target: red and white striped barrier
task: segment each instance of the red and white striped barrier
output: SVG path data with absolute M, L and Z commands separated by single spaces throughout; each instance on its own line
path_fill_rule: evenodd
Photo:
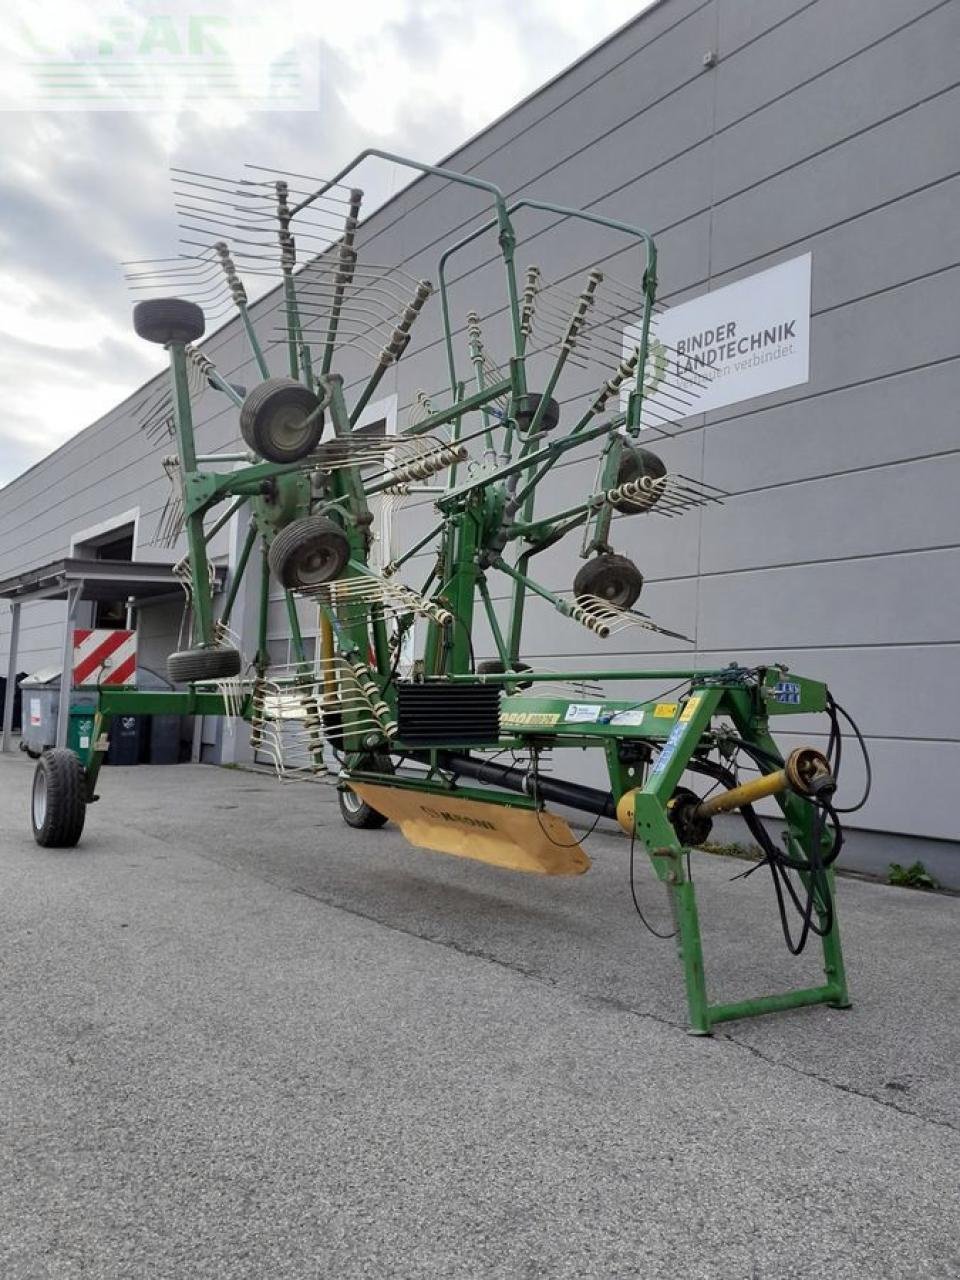
M 134 686 L 136 682 L 136 631 L 117 629 L 90 629 L 76 628 L 73 634 L 73 687 L 87 685 Z

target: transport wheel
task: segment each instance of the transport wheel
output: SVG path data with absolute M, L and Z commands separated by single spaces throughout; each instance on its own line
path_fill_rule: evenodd
M 281 584 L 287 589 L 309 591 L 337 578 L 348 562 L 350 550 L 348 540 L 342 528 L 330 518 L 320 515 L 313 515 L 293 522 L 280 530 L 272 542 L 268 554 L 270 569 Z
M 287 463 L 297 461 L 313 452 L 319 443 L 324 427 L 321 401 L 313 391 L 294 379 L 282 377 L 269 379 L 253 389 L 243 402 L 239 417 L 241 434 L 249 447 L 263 458 L 276 463 Z
M 654 481 L 661 479 L 667 474 L 667 469 L 661 458 L 650 450 L 635 446 L 628 446 L 624 451 L 619 464 L 616 483 L 617 487 L 642 478 L 647 478 Z M 614 510 L 626 514 L 638 514 L 648 510 L 656 503 L 661 495 L 661 489 L 655 489 L 633 501 L 624 500 L 610 503 Z
M 516 419 L 519 427 L 523 432 L 528 429 L 542 398 L 542 393 L 529 392 L 519 398 L 516 414 Z M 553 398 L 549 398 L 538 426 L 538 434 L 546 434 L 557 426 L 560 418 L 559 404 Z
M 167 669 L 169 677 L 173 682 L 194 682 L 226 679 L 240 674 L 242 666 L 242 657 L 237 649 L 226 647 L 221 648 L 196 648 L 172 653 L 167 660 Z
M 385 816 L 364 801 L 354 792 L 347 787 L 343 787 L 338 792 L 338 799 L 342 818 L 347 825 L 356 829 L 370 830 L 382 828 L 389 821 Z M 363 763 L 373 771 L 384 773 L 393 773 L 393 766 L 388 756 L 376 756 Z
M 617 608 L 630 609 L 640 595 L 643 584 L 643 577 L 633 562 L 626 557 L 612 553 L 604 553 L 586 562 L 579 570 L 574 580 L 573 589 L 575 597 L 579 600 L 583 597 L 597 597 Z
M 503 674 L 506 670 L 503 662 L 498 659 L 480 661 L 476 667 L 476 675 L 491 674 Z M 524 681 L 511 686 L 511 690 L 529 689 L 534 681 Z M 521 671 L 527 671 L 531 669 L 528 664 L 519 662 L 510 670 Z
M 173 298 L 142 301 L 134 307 L 133 322 L 136 333 L 148 341 L 164 345 L 177 342 L 186 344 L 196 342 L 205 333 L 205 321 L 202 309 L 191 301 Z
M 83 830 L 86 808 L 86 787 L 84 769 L 74 752 L 66 748 L 53 748 L 45 751 L 39 759 L 34 775 L 32 791 L 31 814 L 33 833 L 38 845 L 49 848 L 68 848 L 77 845 Z

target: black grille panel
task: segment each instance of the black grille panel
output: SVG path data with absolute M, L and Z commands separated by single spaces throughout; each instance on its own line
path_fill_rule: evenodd
M 398 684 L 398 741 L 409 746 L 441 746 L 492 745 L 497 743 L 500 733 L 500 709 L 501 689 L 495 685 L 445 684 L 410 684 Z

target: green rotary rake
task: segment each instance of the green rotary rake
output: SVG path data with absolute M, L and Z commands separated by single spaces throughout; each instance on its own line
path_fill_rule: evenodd
M 187 593 L 190 640 L 168 660 L 175 693 L 101 689 L 92 744 L 83 757 L 51 751 L 38 764 L 32 809 L 36 839 L 43 845 L 75 845 L 95 790 L 113 716 L 134 713 L 221 715 L 249 723 L 253 751 L 284 776 L 308 776 L 337 786 L 343 820 L 358 829 L 394 821 L 413 844 L 518 870 L 565 875 L 586 872 L 591 861 L 568 825 L 548 804 L 617 819 L 648 856 L 671 905 L 693 1032 L 704 1034 L 722 1020 L 817 1003 L 848 1007 L 832 866 L 843 844 L 836 791 L 842 712 L 824 685 L 778 666 L 549 672 L 524 661 L 524 612 L 531 597 L 599 640 L 624 632 L 684 638 L 638 608 L 644 576 L 613 544 L 614 518 L 674 519 L 723 501 L 721 490 L 670 469 L 647 443 L 694 410 L 710 371 L 684 367 L 656 336 L 657 254 L 651 235 L 625 222 L 534 198 L 509 202 L 497 186 L 475 178 L 371 149 L 326 182 L 253 172 L 240 182 L 180 171 L 176 178 L 187 253 L 169 262 L 130 264 L 137 332 L 169 351 L 170 387 L 143 406 L 144 430 L 177 446 L 164 463 L 173 488 L 157 537 L 187 550 L 177 568 Z M 688 851 L 707 841 L 715 813 L 739 810 L 764 852 L 789 947 L 797 953 L 814 934 L 824 953 L 822 985 L 720 1005 L 709 1001 Z M 345 183 L 359 164 L 373 159 L 398 164 L 481 194 L 490 213 L 440 254 L 433 283 L 368 261 L 359 250 L 361 191 Z M 594 264 L 576 278 L 547 285 L 538 266 L 517 267 L 520 214 L 600 227 L 631 249 L 634 275 L 625 280 Z M 436 310 L 448 381 L 442 392 L 416 393 L 408 422 L 395 432 L 370 434 L 364 416 L 384 378 L 407 353 L 422 316 Z M 477 243 L 497 247 L 501 295 L 485 321 L 475 309 L 454 323 L 450 264 Z M 249 391 L 234 385 L 197 346 L 209 315 L 235 309 L 261 381 Z M 244 451 L 209 456 L 197 451 L 191 401 L 210 387 L 234 406 Z M 829 717 L 828 752 L 803 747 L 784 758 L 770 731 L 773 718 L 815 712 Z M 596 747 L 606 762 L 608 789 L 560 780 L 542 768 L 548 752 Z M 210 540 L 237 515 L 249 524 L 223 601 L 211 590 Z M 259 567 L 259 628 L 255 652 L 246 657 L 230 626 L 239 590 L 252 565 Z M 566 592 L 547 586 L 536 574 L 537 558 L 576 530 L 582 562 Z M 576 501 L 553 511 L 543 502 L 554 467 L 592 458 L 596 480 Z M 291 662 L 271 662 L 267 625 L 271 583 L 284 593 Z M 277 289 L 258 307 L 255 327 L 241 272 L 276 277 Z M 786 823 L 783 848 L 774 843 L 753 805 L 773 796 Z M 301 627 L 303 607 L 316 617 L 316 651 Z M 592 390 L 562 397 L 570 374 Z M 654 698 L 637 693 L 656 680 L 672 691 Z M 477 660 L 480 634 L 494 656 Z M 709 797 L 688 784 L 707 777 Z M 490 354 L 491 315 L 499 363 Z M 741 783 L 740 760 L 756 775 Z

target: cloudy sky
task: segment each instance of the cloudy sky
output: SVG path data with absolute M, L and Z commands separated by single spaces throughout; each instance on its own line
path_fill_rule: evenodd
M 0 486 L 87 425 L 156 371 L 164 356 L 131 333 L 129 295 L 120 265 L 123 260 L 160 257 L 178 252 L 169 166 L 234 175 L 248 160 L 313 175 L 331 174 L 367 144 L 434 161 L 446 154 L 645 7 L 643 0 L 489 0 L 352 0 L 348 3 L 205 0 L 14 0 L 14 18 L 0 28 L 0 364 L 5 403 L 0 423 Z M 221 80 L 195 67 L 214 55 L 229 58 L 236 73 Z M 295 110 L 274 101 L 269 111 L 253 95 L 287 91 Z M 265 83 L 267 65 L 287 71 L 286 91 Z M 383 197 L 409 179 L 389 172 L 381 177 Z M 190 74 L 204 76 L 200 98 L 186 97 Z

